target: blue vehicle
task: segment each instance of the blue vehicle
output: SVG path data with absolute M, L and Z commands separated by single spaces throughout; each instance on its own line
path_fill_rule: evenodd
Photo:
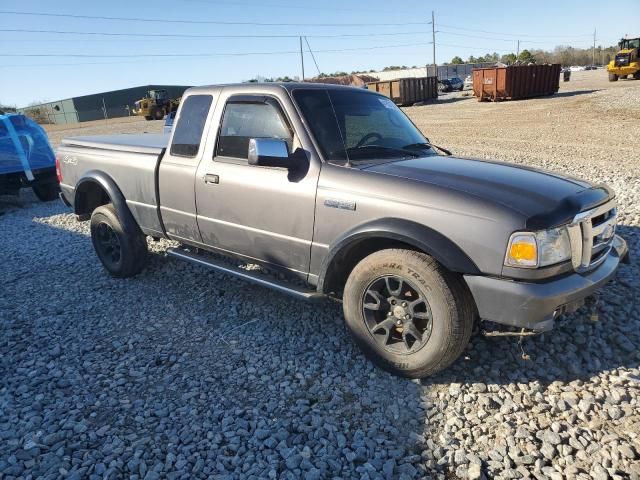
M 177 111 L 172 111 L 167 115 L 163 129 L 163 133 L 168 134 L 170 134 L 174 123 L 176 112 Z
M 56 171 L 56 161 L 54 153 L 49 143 L 46 133 L 42 127 L 28 117 L 18 114 L 0 115 L 0 195 L 18 195 L 20 188 L 32 188 L 37 197 L 42 201 L 50 201 L 57 198 L 59 190 Z

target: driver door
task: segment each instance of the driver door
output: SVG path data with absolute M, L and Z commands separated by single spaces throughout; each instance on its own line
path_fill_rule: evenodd
M 305 278 L 309 271 L 310 253 L 313 232 L 316 188 L 320 168 L 304 150 L 300 138 L 290 119 L 296 116 L 286 114 L 288 108 L 293 108 L 287 96 L 234 95 L 232 90 L 218 104 L 220 111 L 216 112 L 218 135 L 209 157 L 202 160 L 196 177 L 197 220 L 203 243 L 213 248 L 284 268 Z M 285 140 L 300 163 L 299 167 L 291 169 L 250 165 L 247 161 L 250 138 L 276 138 Z

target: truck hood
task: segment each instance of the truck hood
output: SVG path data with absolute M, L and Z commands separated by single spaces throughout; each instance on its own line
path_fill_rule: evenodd
M 483 200 L 500 204 L 524 216 L 527 228 L 546 228 L 570 221 L 578 212 L 603 203 L 614 195 L 606 186 L 593 186 L 587 182 L 571 177 L 532 168 L 499 162 L 434 155 L 363 167 L 363 170 L 380 173 L 422 182 L 458 191 Z

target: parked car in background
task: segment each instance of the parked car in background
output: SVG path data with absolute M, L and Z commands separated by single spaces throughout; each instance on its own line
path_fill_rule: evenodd
M 32 188 L 37 197 L 42 201 L 50 201 L 57 198 L 59 190 L 56 173 L 56 164 L 54 152 L 51 148 L 45 131 L 34 121 L 24 115 L 16 114 L 0 115 L 0 195 L 18 195 L 20 188 Z
M 461 79 L 457 77 L 452 77 L 454 78 L 440 80 L 438 81 L 439 87 L 439 91 L 441 92 L 462 91 L 464 88 L 464 83 Z
M 172 111 L 167 115 L 163 129 L 163 133 L 167 134 L 171 133 L 175 117 L 177 112 L 176 111 Z
M 411 377 L 423 377 L 442 370 L 463 353 L 476 322 L 484 319 L 483 329 L 505 328 L 509 334 L 538 333 L 552 329 L 559 314 L 577 310 L 588 296 L 614 276 L 619 263 L 628 258 L 628 246 L 615 232 L 617 214 L 615 194 L 610 188 L 563 175 L 500 162 L 459 158 L 430 142 L 388 97 L 361 88 L 301 83 L 262 83 L 192 88 L 186 91 L 171 135 L 123 135 L 65 138 L 59 149 L 63 198 L 80 220 L 90 220 L 91 237 L 98 258 L 113 277 L 130 277 L 142 271 L 147 259 L 147 237 L 172 239 L 181 245 L 167 250 L 170 257 L 217 270 L 308 301 L 328 296 L 342 301 L 345 320 L 357 344 L 379 365 L 395 373 Z M 236 267 L 209 252 L 241 258 L 284 274 L 281 278 Z

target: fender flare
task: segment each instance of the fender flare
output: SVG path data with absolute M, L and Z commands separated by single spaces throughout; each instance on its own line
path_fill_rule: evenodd
M 105 191 L 116 211 L 118 218 L 121 222 L 125 231 L 135 233 L 141 232 L 139 225 L 133 216 L 127 204 L 124 196 L 114 180 L 110 176 L 104 172 L 99 170 L 89 170 L 78 181 L 75 188 L 74 201 L 74 214 L 80 215 L 82 204 L 80 196 L 82 193 L 82 187 L 89 184 L 97 184 Z
M 390 218 L 381 218 L 357 226 L 338 237 L 329 247 L 329 251 L 321 265 L 318 281 L 318 291 L 324 291 L 327 274 L 330 270 L 337 256 L 346 249 L 363 240 L 374 239 L 400 241 L 428 254 L 434 258 L 446 268 L 451 271 L 467 274 L 477 275 L 481 273 L 478 267 L 464 251 L 450 239 L 433 229 L 424 225 L 406 219 Z

